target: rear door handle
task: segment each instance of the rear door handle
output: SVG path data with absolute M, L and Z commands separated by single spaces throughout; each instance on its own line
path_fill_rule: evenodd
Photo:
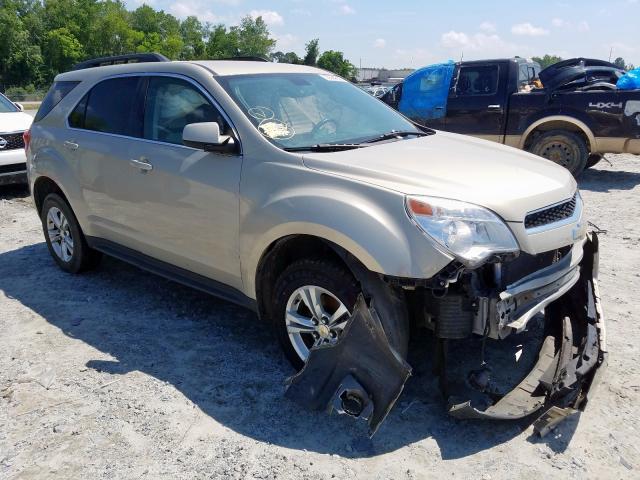
M 63 144 L 65 148 L 75 151 L 76 150 L 80 147 L 79 146 L 77 143 L 70 141 L 64 141 Z
M 131 166 L 135 167 L 145 172 L 150 171 L 154 168 L 152 164 L 147 162 L 147 161 L 135 159 L 131 159 L 129 162 Z
M 499 110 L 501 109 L 501 105 L 499 104 L 491 104 L 493 105 L 488 105 L 487 109 L 488 108 L 490 110 Z

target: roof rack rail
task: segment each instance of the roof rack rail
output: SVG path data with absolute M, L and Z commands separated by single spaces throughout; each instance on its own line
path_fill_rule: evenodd
M 230 61 L 245 61 L 266 62 L 270 62 L 270 60 L 265 57 L 257 56 L 237 56 L 233 57 L 223 58 L 219 60 Z
M 159 62 L 165 62 L 170 61 L 168 58 L 161 54 L 157 53 L 137 53 L 135 54 L 129 54 L 96 58 L 84 61 L 77 64 L 72 67 L 72 70 L 78 70 L 96 67 L 121 64 L 134 63 Z

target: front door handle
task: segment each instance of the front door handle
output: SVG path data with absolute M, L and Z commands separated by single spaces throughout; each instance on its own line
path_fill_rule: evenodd
M 499 110 L 501 109 L 501 105 L 499 104 L 491 104 L 493 105 L 488 105 L 487 109 L 488 108 L 490 110 Z
M 77 143 L 70 141 L 64 141 L 63 144 L 65 148 L 75 151 L 76 150 L 80 147 L 79 146 Z
M 131 166 L 135 167 L 139 169 L 144 172 L 150 171 L 153 169 L 153 165 L 145 160 L 131 159 L 129 162 Z

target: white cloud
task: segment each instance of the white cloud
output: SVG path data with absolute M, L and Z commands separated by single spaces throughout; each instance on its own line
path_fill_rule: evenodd
M 262 17 L 263 21 L 270 26 L 280 26 L 284 24 L 284 20 L 282 16 L 278 12 L 270 10 L 250 10 L 249 15 L 253 18 Z
M 343 15 L 352 15 L 356 13 L 355 9 L 351 7 L 351 6 L 347 4 L 344 4 L 339 7 L 339 13 Z
M 169 7 L 169 12 L 179 18 L 185 18 L 191 16 L 196 16 L 201 21 L 215 23 L 224 21 L 223 18 L 216 15 L 208 9 L 204 11 L 196 6 L 189 2 L 188 3 L 176 2 Z
M 577 26 L 577 30 L 580 32 L 586 32 L 590 30 L 590 26 L 588 22 L 586 21 L 581 21 Z
M 449 48 L 464 48 L 468 47 L 471 43 L 469 36 L 463 32 L 457 32 L 452 30 L 441 35 L 441 42 L 444 47 Z
M 486 33 L 495 33 L 496 31 L 496 25 L 493 23 L 485 21 L 486 22 L 481 23 L 479 27 L 480 29 Z
M 516 54 L 522 49 L 518 46 L 505 41 L 498 34 L 487 34 L 480 32 L 473 34 L 468 34 L 464 32 L 458 32 L 452 30 L 441 35 L 440 44 L 445 48 L 452 50 L 452 54 L 458 54 L 463 50 L 466 58 L 468 52 L 473 52 L 474 56 L 478 57 L 495 55 L 502 56 Z
M 541 27 L 537 27 L 528 22 L 517 24 L 512 26 L 511 31 L 514 35 L 529 36 L 541 36 L 548 35 L 549 31 Z
M 377 38 L 373 43 L 373 47 L 378 48 L 385 48 L 386 46 L 386 40 L 381 38 Z
M 300 42 L 298 37 L 292 34 L 285 34 L 281 35 L 274 35 L 277 42 L 277 46 L 278 50 L 285 51 L 289 51 L 293 50 L 298 47 Z
M 551 22 L 553 27 L 558 27 L 558 28 L 562 27 L 567 24 L 566 23 L 563 19 L 559 18 L 553 18 Z

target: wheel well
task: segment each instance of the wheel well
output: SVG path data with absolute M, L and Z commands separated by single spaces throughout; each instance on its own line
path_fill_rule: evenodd
M 561 130 L 570 131 L 576 133 L 584 140 L 589 152 L 593 151 L 593 147 L 586 132 L 579 126 L 570 122 L 562 120 L 552 120 L 539 125 L 531 131 L 525 140 L 524 145 L 524 150 L 529 150 L 534 140 L 540 135 L 548 131 L 555 130 Z
M 272 243 L 263 255 L 259 263 L 256 274 L 256 296 L 258 304 L 258 310 L 261 317 L 270 318 L 270 309 L 271 303 L 265 300 L 273 297 L 273 288 L 278 277 L 290 264 L 300 259 L 320 256 L 331 259 L 340 264 L 356 276 L 354 270 L 349 265 L 356 265 L 352 262 L 360 263 L 343 248 L 319 237 L 308 235 L 292 235 L 280 239 Z
M 66 197 L 58 185 L 54 181 L 47 177 L 39 177 L 36 181 L 33 188 L 33 194 L 36 207 L 39 214 L 41 211 L 44 200 L 48 194 L 55 193 L 61 196 L 68 203 Z

